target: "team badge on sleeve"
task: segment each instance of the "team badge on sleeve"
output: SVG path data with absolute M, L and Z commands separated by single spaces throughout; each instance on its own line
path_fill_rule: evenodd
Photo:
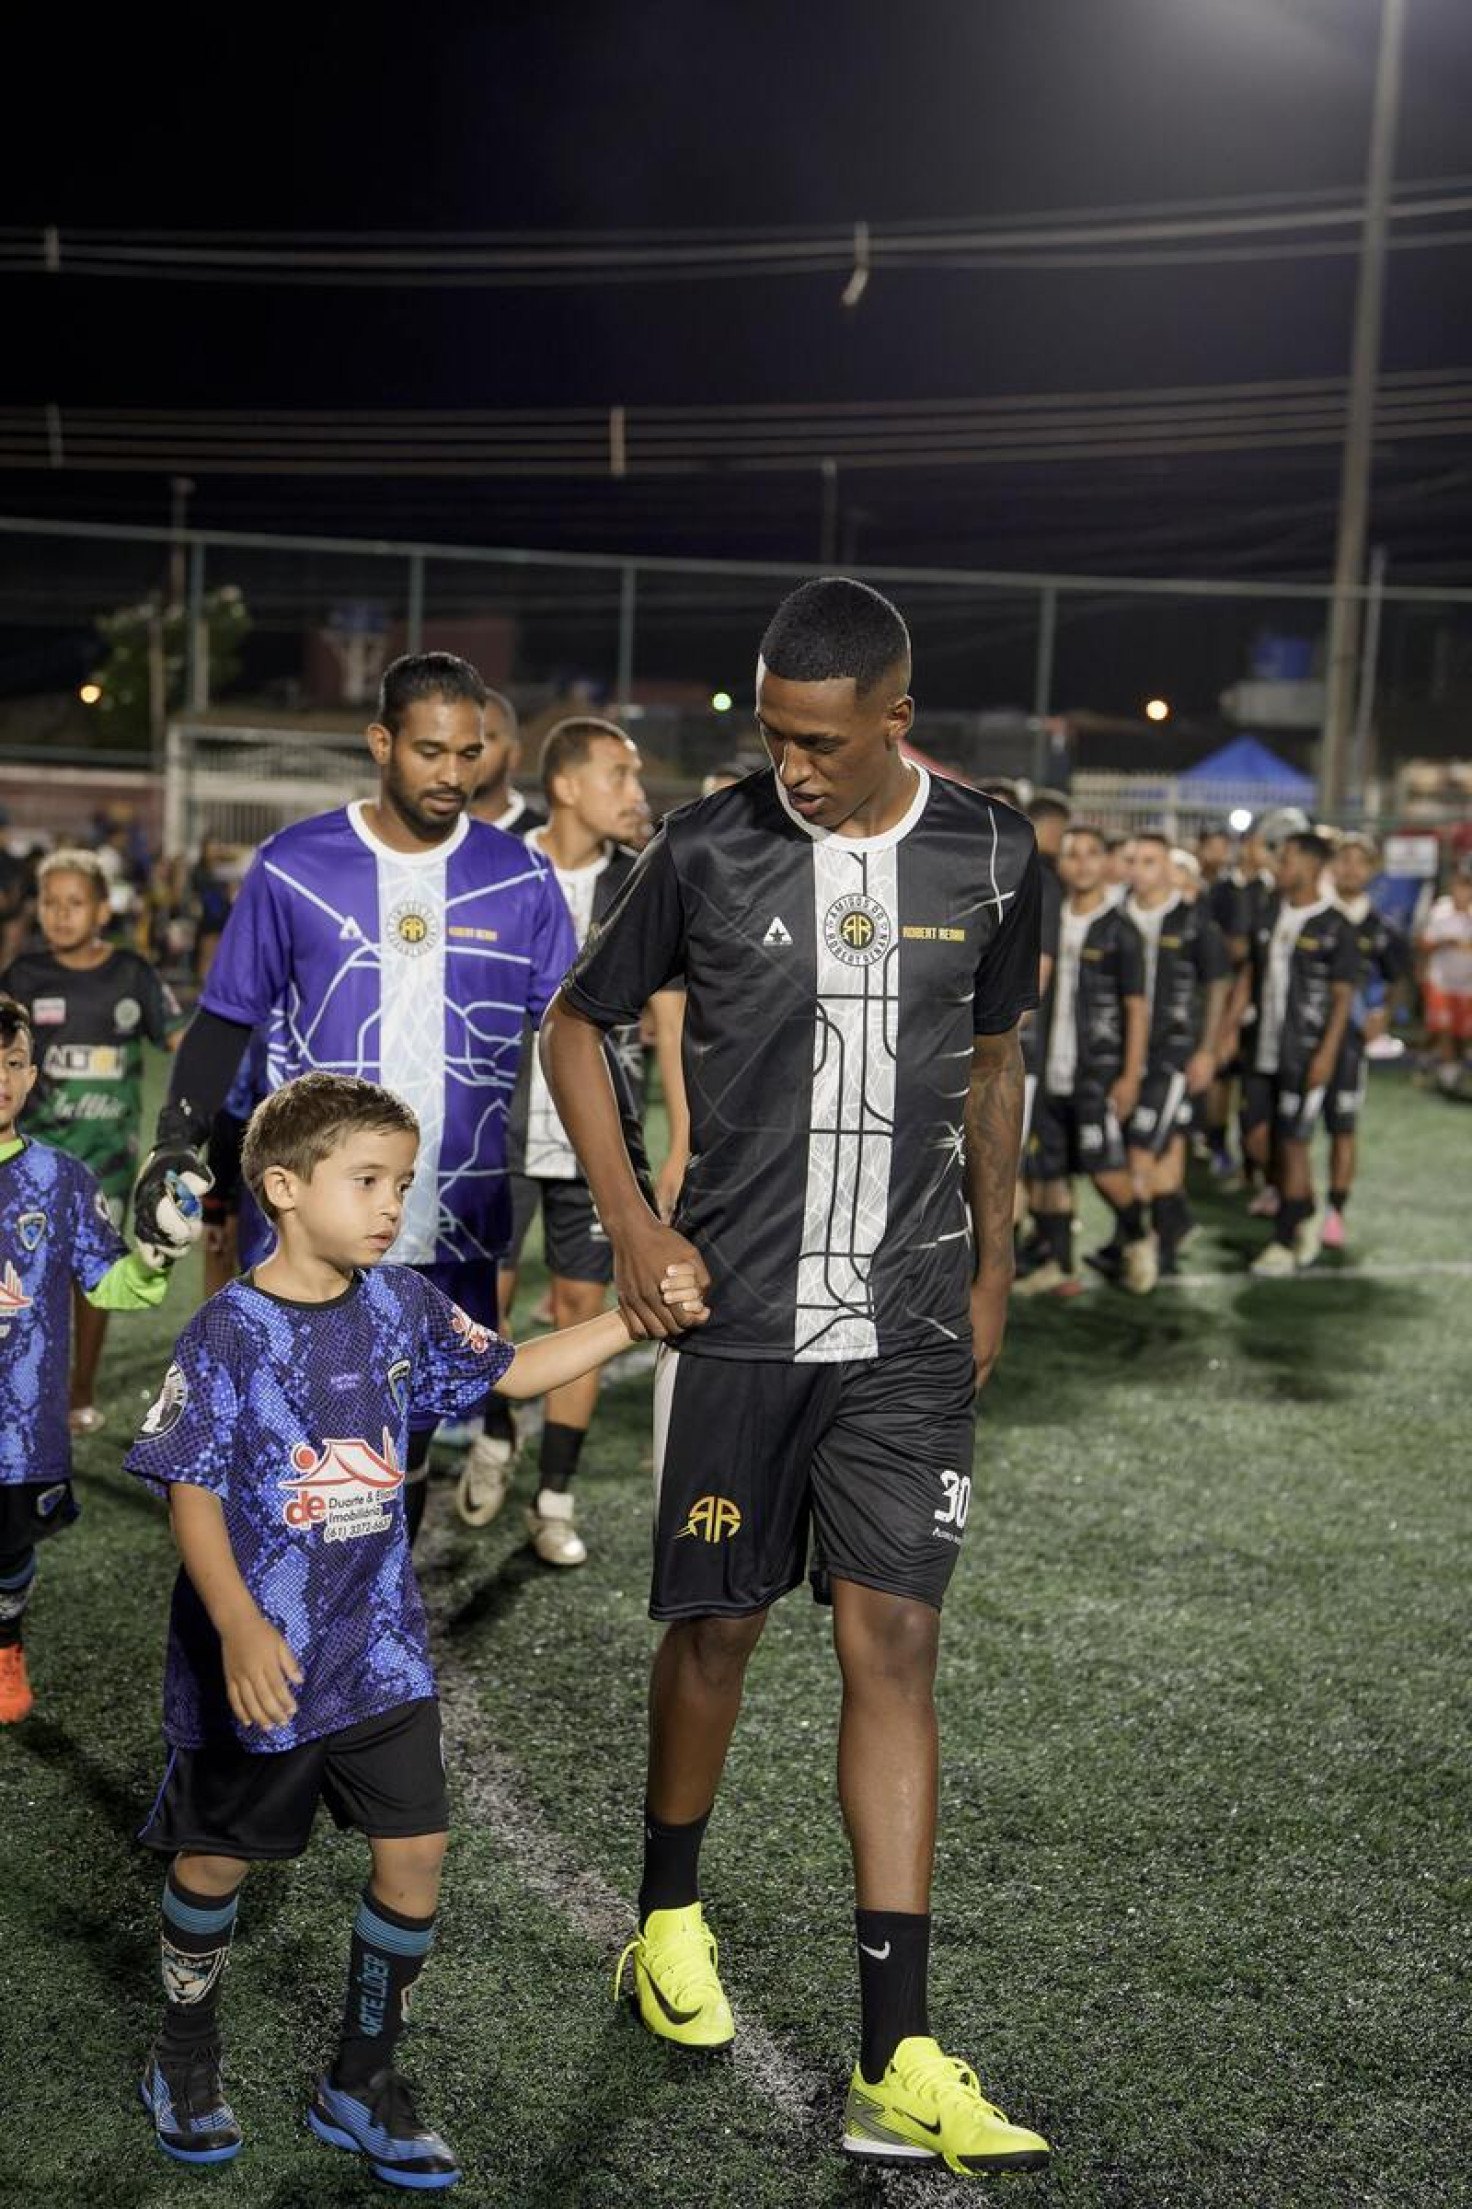
M 188 1400 L 188 1386 L 182 1370 L 177 1363 L 171 1363 L 167 1370 L 158 1395 L 147 1411 L 140 1427 L 140 1436 L 156 1440 L 169 1433 L 182 1415 Z

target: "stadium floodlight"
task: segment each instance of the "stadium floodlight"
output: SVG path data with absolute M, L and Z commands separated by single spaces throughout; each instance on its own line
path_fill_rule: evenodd
M 80 686 L 78 695 L 81 702 L 90 707 L 100 703 L 103 695 L 101 686 L 94 682 L 88 681 Z
M 1244 834 L 1251 825 L 1253 816 L 1249 808 L 1242 807 L 1233 808 L 1228 817 L 1231 829 L 1238 834 Z
M 1154 697 L 1147 701 L 1144 710 L 1146 718 L 1153 723 L 1162 723 L 1169 718 L 1170 710 L 1169 702 L 1162 698 Z
M 710 703 L 712 710 L 718 713 L 725 713 L 731 709 L 733 702 L 732 695 L 724 690 L 717 690 L 711 696 Z

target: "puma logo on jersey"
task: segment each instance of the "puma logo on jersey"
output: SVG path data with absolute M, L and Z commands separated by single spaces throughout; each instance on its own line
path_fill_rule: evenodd
M 763 946 L 790 946 L 794 940 L 780 916 L 774 916 L 762 940 Z

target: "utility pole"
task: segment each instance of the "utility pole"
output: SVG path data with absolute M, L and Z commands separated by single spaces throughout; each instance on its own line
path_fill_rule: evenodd
M 1326 695 L 1319 770 L 1319 810 L 1332 819 L 1343 804 L 1354 712 L 1354 693 L 1360 619 L 1357 591 L 1363 572 L 1373 448 L 1373 424 L 1380 351 L 1389 196 L 1399 104 L 1406 0 L 1382 0 L 1381 31 L 1376 73 L 1351 362 L 1348 416 L 1342 467 L 1334 583 L 1326 655 Z

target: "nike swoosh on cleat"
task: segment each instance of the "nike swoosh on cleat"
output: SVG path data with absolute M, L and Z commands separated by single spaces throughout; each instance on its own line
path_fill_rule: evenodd
M 935 2137 L 939 2137 L 941 2130 L 941 2121 L 929 2122 L 920 2119 L 912 2112 L 900 2110 L 898 2113 L 919 2129 Z
M 652 1977 L 646 1972 L 647 1981 L 661 2009 L 669 2021 L 676 2024 L 683 2024 L 694 2021 L 700 2014 L 699 2008 L 687 2011 L 680 2010 L 672 2005 Z
M 872 1948 L 860 1941 L 859 1945 L 862 1952 L 877 1961 L 882 1962 L 889 1958 L 891 1951 L 891 1942 L 887 1940 L 882 1949 Z

